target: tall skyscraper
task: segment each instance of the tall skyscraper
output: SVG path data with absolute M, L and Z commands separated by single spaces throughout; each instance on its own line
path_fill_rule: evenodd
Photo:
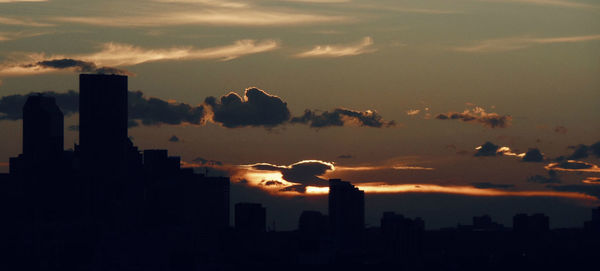
M 59 161 L 64 148 L 64 117 L 62 112 L 57 105 L 54 97 L 40 95 L 35 95 L 29 96 L 23 108 L 23 156 L 25 160 L 23 164 L 27 168 L 51 167 L 53 163 Z
M 79 127 L 79 149 L 81 153 L 82 165 L 85 171 L 97 173 L 101 172 L 112 175 L 123 173 L 127 165 L 128 139 L 127 127 L 128 123 L 128 80 L 127 76 L 98 74 L 80 74 Z
M 351 250 L 360 246 L 364 231 L 365 226 L 364 191 L 360 190 L 349 182 L 345 182 L 338 179 L 333 179 L 329 180 L 330 187 L 328 205 L 331 232 L 334 243 L 339 249 L 346 250 Z

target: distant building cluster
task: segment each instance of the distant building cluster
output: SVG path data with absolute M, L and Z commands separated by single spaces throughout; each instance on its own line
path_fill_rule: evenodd
M 514 216 L 512 229 L 495 222 L 487 215 L 473 217 L 473 224 L 437 230 L 426 230 L 424 220 L 390 212 L 383 213 L 379 227 L 365 227 L 365 194 L 351 183 L 336 179 L 329 180 L 328 214 L 310 210 L 301 213 L 296 231 L 277 231 L 267 226 L 267 208 L 259 203 L 240 202 L 234 205 L 233 227 L 230 226 L 230 179 L 223 177 L 208 177 L 181 166 L 180 157 L 170 156 L 167 150 L 139 150 L 128 137 L 127 76 L 81 74 L 80 78 L 79 143 L 66 152 L 63 145 L 64 116 L 53 98 L 42 95 L 30 95 L 23 108 L 23 153 L 10 159 L 10 174 L 0 174 L 0 210 L 4 219 L 0 226 L 2 253 L 1 270 L 218 270 L 307 268 L 329 270 L 337 268 L 375 270 L 391 267 L 395 270 L 461 270 L 506 269 L 518 266 L 538 269 L 563 267 L 570 268 L 581 264 L 594 263 L 600 249 L 600 207 L 592 210 L 591 220 L 584 223 L 583 229 L 550 229 L 549 217 L 543 214 L 518 214 Z

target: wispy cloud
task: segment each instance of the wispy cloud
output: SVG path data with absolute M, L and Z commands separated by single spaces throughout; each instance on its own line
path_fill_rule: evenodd
M 342 45 L 316 45 L 313 49 L 297 54 L 296 57 L 303 58 L 333 58 L 349 56 L 353 56 L 362 54 L 369 53 L 376 51 L 377 50 L 371 47 L 374 43 L 372 37 L 364 37 L 360 42 L 352 44 Z
M 87 24 L 91 25 L 115 27 L 152 27 L 182 25 L 207 25 L 230 26 L 283 26 L 300 25 L 330 22 L 338 22 L 349 21 L 349 18 L 342 16 L 338 16 L 314 14 L 275 10 L 260 10 L 256 8 L 248 9 L 243 9 L 237 8 L 231 9 L 204 9 L 194 12 L 178 12 L 158 14 L 145 14 L 134 16 L 110 17 L 57 17 L 53 19 L 60 22 Z
M 472 45 L 454 48 L 455 51 L 471 53 L 479 53 L 500 52 L 518 50 L 527 48 L 538 45 L 562 43 L 574 43 L 594 41 L 600 40 L 600 35 L 586 35 L 582 36 L 570 36 L 564 37 L 542 38 L 516 37 L 484 40 Z
M 26 2 L 46 2 L 49 0 L 0 0 L 0 3 L 9 3 Z
M 34 32 L 20 31 L 18 32 L 0 32 L 0 42 L 5 41 L 17 40 L 20 39 L 25 38 L 38 36 L 48 34 L 51 32 Z
M 242 8 L 247 7 L 250 5 L 247 3 L 222 0 L 154 0 L 154 2 L 171 3 L 179 3 L 194 4 L 198 4 L 212 7 L 231 8 Z
M 42 53 L 26 54 L 21 60 L 10 63 L 4 63 L 0 64 L 0 75 L 9 76 L 13 76 L 35 74 L 57 71 L 55 67 L 35 65 L 38 63 L 60 59 L 69 59 L 93 63 L 97 66 L 131 66 L 149 62 L 176 60 L 188 60 L 211 59 L 226 61 L 238 58 L 247 55 L 265 52 L 277 49 L 279 45 L 278 41 L 270 40 L 257 41 L 255 40 L 238 40 L 232 44 L 218 47 L 199 49 L 191 47 L 176 47 L 164 49 L 148 49 L 133 45 L 109 42 L 102 45 L 101 50 L 95 53 L 66 56 L 62 55 L 52 55 L 48 56 Z
M 295 2 L 312 3 L 346 3 L 351 1 L 349 0 L 284 0 L 282 1 L 291 2 Z
M 494 2 L 515 3 L 519 3 L 539 5 L 554 6 L 560 7 L 575 8 L 586 8 L 597 7 L 592 5 L 584 3 L 575 2 L 562 0 L 483 0 L 481 1 L 490 2 Z
M 0 16 L 0 25 L 9 25 L 20 26 L 41 27 L 49 27 L 54 25 L 52 24 L 38 22 L 28 19 L 21 19 L 8 17 L 4 17 Z

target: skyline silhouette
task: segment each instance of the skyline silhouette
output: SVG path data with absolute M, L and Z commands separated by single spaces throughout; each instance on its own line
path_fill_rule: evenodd
M 259 203 L 238 202 L 234 204 L 234 223 L 230 224 L 230 177 L 211 177 L 195 172 L 193 168 L 182 168 L 180 157 L 168 155 L 168 150 L 152 149 L 140 151 L 128 136 L 127 76 L 83 73 L 80 77 L 80 136 L 83 140 L 71 150 L 63 150 L 63 113 L 57 105 L 55 98 L 39 94 L 29 95 L 23 107 L 23 154 L 10 158 L 10 174 L 0 174 L 4 201 L 14 203 L 2 205 L 7 219 L 1 231 L 7 260 L 1 264 L 9 270 L 161 270 L 235 270 L 243 266 L 254 266 L 268 269 L 283 268 L 374 268 L 393 267 L 414 270 L 426 270 L 451 267 L 466 270 L 485 268 L 500 268 L 516 264 L 534 268 L 591 264 L 595 253 L 600 252 L 600 206 L 591 211 L 591 219 L 578 228 L 550 230 L 550 217 L 542 213 L 514 215 L 512 228 L 494 222 L 489 215 L 473 216 L 473 224 L 435 230 L 425 230 L 426 221 L 418 217 L 413 219 L 389 211 L 382 214 L 379 227 L 365 225 L 365 192 L 348 182 L 337 179 L 328 180 L 328 214 L 307 210 L 298 217 L 298 228 L 292 231 L 277 231 L 275 223 L 269 227 L 267 223 L 267 209 Z M 291 171 L 283 174 L 298 174 Z

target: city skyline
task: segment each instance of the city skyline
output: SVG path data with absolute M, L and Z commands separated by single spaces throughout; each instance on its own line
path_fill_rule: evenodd
M 69 150 L 64 150 L 64 114 L 51 94 L 34 93 L 28 96 L 22 107 L 23 153 L 9 159 L 10 174 L 0 174 L 0 199 L 10 204 L 0 204 L 7 219 L 0 229 L 3 250 L 8 259 L 0 264 L 5 268 L 52 270 L 77 269 L 129 270 L 133 269 L 158 270 L 234 269 L 244 266 L 261 266 L 268 269 L 311 267 L 319 269 L 344 268 L 351 265 L 354 269 L 395 267 L 424 270 L 455 266 L 468 269 L 522 264 L 533 267 L 567 266 L 576 263 L 590 263 L 600 234 L 600 206 L 591 210 L 591 219 L 581 223 L 583 227 L 551 229 L 549 217 L 543 213 L 517 213 L 512 218 L 512 227 L 507 227 L 495 221 L 487 214 L 472 217 L 472 224 L 461 224 L 436 230 L 426 230 L 427 222 L 420 217 L 410 218 L 392 211 L 383 211 L 379 226 L 366 224 L 365 191 L 347 181 L 337 179 L 305 181 L 282 188 L 281 192 L 307 194 L 312 189 L 327 190 L 327 213 L 305 209 L 297 218 L 297 227 L 292 230 L 278 230 L 274 219 L 271 227 L 267 226 L 267 209 L 259 202 L 243 202 L 231 197 L 231 177 L 208 177 L 208 168 L 203 172 L 193 167 L 183 168 L 180 156 L 170 156 L 167 149 L 139 149 L 128 135 L 128 125 L 131 121 L 127 76 L 111 74 L 80 74 L 78 132 L 82 141 Z M 307 178 L 296 168 L 280 168 L 283 177 Z M 540 151 L 530 150 L 522 156 L 523 161 L 540 160 Z M 477 157 L 499 148 L 489 142 L 478 148 Z M 252 166 L 260 170 L 272 170 L 273 165 L 260 164 Z M 306 167 L 310 161 L 294 165 L 300 168 Z M 328 187 L 313 186 L 324 181 Z M 234 212 L 229 211 L 234 201 Z
M 527 0 L 393 1 L 301 1 L 192 1 L 134 0 L 87 3 L 71 0 L 0 1 L 0 143 L 0 172 L 9 172 L 9 158 L 22 153 L 21 107 L 30 93 L 51 91 L 64 115 L 64 148 L 70 149 L 79 144 L 78 73 L 128 74 L 129 118 L 128 133 L 139 150 L 168 149 L 170 155 L 181 156 L 182 167 L 193 167 L 212 176 L 231 176 L 231 202 L 261 202 L 267 210 L 267 226 L 275 222 L 279 229 L 294 229 L 302 211 L 309 209 L 327 213 L 326 198 L 329 179 L 343 179 L 365 191 L 366 224 L 377 225 L 383 212 L 390 211 L 427 220 L 426 227 L 434 229 L 468 223 L 472 216 L 487 214 L 504 225 L 510 225 L 515 213 L 544 213 L 551 217 L 550 228 L 578 227 L 589 218 L 589 209 L 599 204 L 600 189 L 598 103 L 599 97 L 600 7 L 591 0 L 531 1 Z

